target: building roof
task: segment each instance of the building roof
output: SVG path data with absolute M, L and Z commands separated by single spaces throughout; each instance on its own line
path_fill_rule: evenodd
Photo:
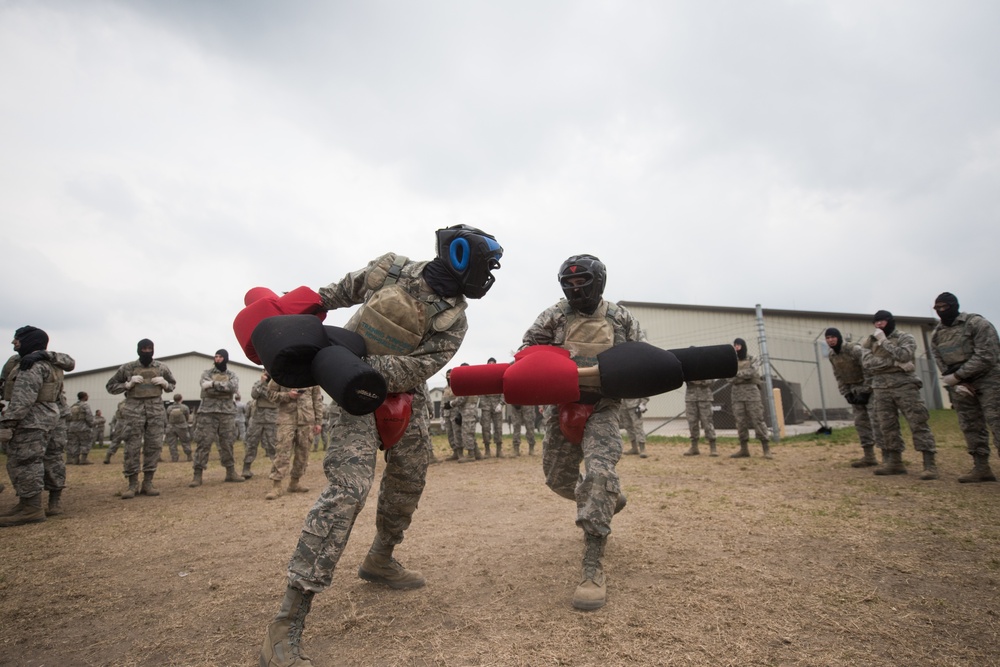
M 195 351 L 191 351 L 186 353 L 162 356 L 155 356 L 154 360 L 165 362 L 185 357 L 201 357 L 214 363 L 214 354 L 208 354 Z M 99 372 L 116 371 L 122 364 L 116 364 L 116 365 L 97 368 L 84 371 L 78 371 L 71 373 L 67 373 L 65 377 L 70 377 Z M 226 364 L 233 366 L 260 371 L 260 367 L 236 361 L 229 360 Z
M 621 300 L 617 302 L 627 308 L 631 306 L 663 309 L 736 313 L 754 315 L 757 309 L 748 307 L 715 306 L 701 305 L 642 302 Z M 857 319 L 871 318 L 873 313 L 849 313 L 822 311 L 812 311 L 762 308 L 762 312 L 766 316 L 802 317 L 836 319 Z M 938 320 L 930 316 L 926 317 L 903 316 L 893 314 L 894 319 L 898 322 L 935 327 Z

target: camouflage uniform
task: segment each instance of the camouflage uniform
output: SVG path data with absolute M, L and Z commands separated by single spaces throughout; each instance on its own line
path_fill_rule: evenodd
M 67 419 L 67 445 L 66 450 L 67 460 L 72 463 L 88 463 L 87 458 L 93 443 L 94 417 L 91 408 L 86 400 L 79 400 L 70 407 Z
M 642 415 L 645 411 L 648 398 L 639 399 L 625 399 L 621 401 L 619 420 L 623 429 L 630 440 L 631 448 L 625 454 L 633 455 L 638 454 L 642 459 L 647 457 L 645 450 L 646 440 Z
M 253 407 L 245 445 L 244 471 L 242 475 L 246 476 L 257 455 L 258 446 L 262 447 L 269 459 L 274 459 L 277 436 L 277 404 L 270 400 L 267 393 L 268 381 L 261 379 L 256 382 L 251 391 L 253 402 Z
M 746 358 L 738 361 L 738 370 L 736 376 L 730 381 L 732 388 L 731 396 L 733 412 L 736 423 L 741 450 L 735 456 L 749 456 L 747 447 L 749 439 L 749 427 L 753 425 L 755 437 L 761 442 L 765 456 L 769 456 L 769 431 L 764 419 L 760 388 L 763 382 L 759 367 L 759 362 L 751 355 L 747 354 Z
M 547 486 L 560 496 L 575 501 L 577 506 L 576 524 L 587 534 L 605 538 L 611 531 L 611 521 L 617 505 L 623 500 L 616 465 L 622 454 L 622 440 L 619 421 L 620 401 L 600 396 L 596 390 L 582 387 L 580 403 L 593 404 L 594 410 L 586 422 L 581 444 L 573 444 L 563 435 L 559 422 L 559 408 L 551 405 L 546 411 L 542 464 Z M 533 345 L 553 345 L 567 348 L 579 368 L 596 365 L 597 347 L 609 348 L 627 341 L 645 340 L 645 336 L 633 315 L 625 308 L 602 299 L 593 316 L 575 312 L 564 298 L 555 305 L 542 312 L 524 335 L 522 348 Z M 597 342 L 578 342 L 572 338 L 581 322 L 600 329 L 604 338 Z M 579 469 L 583 462 L 583 474 Z
M 320 388 L 316 386 L 296 390 L 284 387 L 271 380 L 267 387 L 268 400 L 278 405 L 277 412 L 277 444 L 269 479 L 279 483 L 288 476 L 295 482 L 303 476 L 307 468 L 309 453 L 316 427 L 322 427 L 323 400 Z
M 520 456 L 521 429 L 524 428 L 525 432 L 525 436 L 529 446 L 529 454 L 533 456 L 535 445 L 535 406 L 510 405 L 511 415 L 512 440 L 515 456 Z
M 63 394 L 63 375 L 65 371 L 72 371 L 76 364 L 73 358 L 63 353 L 44 351 L 45 359 L 32 364 L 27 370 L 21 371 L 18 366 L 21 356 L 15 355 L 5 364 L 2 377 L 3 399 L 8 402 L 0 418 L 0 428 L 13 430 L 11 441 L 6 443 L 7 470 L 14 491 L 19 498 L 34 498 L 44 490 L 59 493 L 65 486 L 65 466 L 61 450 L 57 451 L 50 435 L 60 420 L 59 396 Z
M 104 463 L 109 464 L 111 458 L 114 454 L 128 438 L 130 429 L 124 417 L 123 409 L 126 401 L 122 400 L 117 405 L 115 414 L 112 417 L 110 424 L 109 448 L 105 456 Z
M 95 447 L 103 447 L 105 440 L 105 429 L 108 422 L 102 414 L 95 414 L 94 418 L 93 441 Z
M 484 449 L 485 456 L 490 456 L 490 445 L 491 441 L 496 443 L 496 454 L 499 459 L 502 455 L 501 451 L 503 439 L 502 427 L 503 419 L 503 408 L 504 404 L 502 395 L 494 394 L 492 395 L 484 395 L 479 397 L 478 405 L 480 412 L 480 423 L 483 435 Z
M 236 413 L 235 411 L 235 423 L 237 430 L 237 440 L 245 441 L 247 433 L 247 419 L 246 404 L 238 399 L 235 402 Z
M 699 455 L 698 445 L 702 428 L 710 447 L 710 455 L 717 456 L 713 408 L 714 400 L 712 386 L 713 388 L 714 380 L 686 381 L 685 398 L 685 412 L 690 434 L 691 448 L 684 454 L 689 455 Z
M 478 406 L 479 396 L 459 396 L 452 401 L 452 408 L 458 410 L 458 417 L 457 421 L 461 438 L 461 445 L 466 451 L 468 459 L 461 460 L 477 460 L 482 458 L 482 454 L 478 446 L 476 435 L 476 426 L 478 422 Z
M 214 366 L 202 372 L 199 383 L 202 388 L 200 397 L 201 403 L 198 409 L 195 427 L 195 439 L 197 443 L 193 465 L 197 482 L 200 483 L 201 473 L 208 465 L 212 443 L 217 443 L 221 465 L 227 469 L 227 481 L 236 481 L 233 471 L 235 464 L 233 446 L 237 436 L 237 431 L 235 419 L 236 405 L 233 398 L 239 389 L 239 377 L 232 371 L 227 369 L 223 371 Z M 210 387 L 205 387 L 205 383 L 211 383 Z
M 453 406 L 456 398 L 450 386 L 448 384 L 442 392 L 441 407 L 442 425 L 449 445 L 453 452 L 452 460 L 456 460 L 460 457 L 462 450 L 460 429 L 454 421 L 455 408 Z
M 962 312 L 949 327 L 940 322 L 933 331 L 931 341 L 931 353 L 942 375 L 951 375 L 974 391 L 957 390 L 955 386 L 948 386 L 949 397 L 956 411 L 960 428 L 965 438 L 969 455 L 978 455 L 988 460 L 990 452 L 990 431 L 1000 454 L 1000 343 L 996 329 L 989 321 L 979 315 Z
M 127 426 L 127 434 L 123 431 L 125 446 L 123 469 L 124 476 L 131 481 L 141 471 L 148 476 L 156 471 L 161 453 L 165 431 L 166 421 L 162 396 L 164 392 L 172 392 L 177 383 L 168 366 L 154 359 L 145 367 L 138 359 L 122 365 L 106 384 L 107 391 L 114 395 L 125 393 L 125 399 L 121 411 L 122 417 Z M 144 377 L 143 383 L 126 386 L 134 376 Z M 154 384 L 156 377 L 166 381 L 166 385 Z
M 364 359 L 385 377 L 389 392 L 412 393 L 412 418 L 400 441 L 384 452 L 386 463 L 379 491 L 374 549 L 390 550 L 403 539 L 424 488 L 428 463 L 420 422 L 425 419 L 423 384 L 455 355 L 467 331 L 464 296 L 443 298 L 435 295 L 421 275 L 428 262 L 413 262 L 390 253 L 371 262 L 363 269 L 349 274 L 342 280 L 318 290 L 327 309 L 343 308 L 365 303 L 346 326 L 367 337 L 369 354 Z M 354 416 L 344 411 L 334 426 L 323 466 L 329 483 L 310 511 L 287 571 L 290 588 L 314 593 L 327 589 L 357 517 L 364 506 L 374 479 L 377 458 L 381 442 L 373 415 Z M 422 303 L 430 314 L 423 334 L 412 349 L 383 337 L 366 322 L 368 304 L 376 294 L 385 293 L 391 286 Z M 358 575 L 369 578 L 364 564 Z M 393 271 L 399 271 L 392 283 Z
M 840 394 L 848 399 L 853 408 L 854 422 L 861 446 L 866 456 L 862 461 L 869 461 L 867 457 L 874 447 L 884 449 L 880 439 L 877 435 L 877 423 L 873 422 L 871 413 L 875 407 L 873 401 L 868 400 L 872 393 L 871 378 L 865 373 L 863 358 L 868 352 L 859 344 L 842 341 L 839 354 L 833 347 L 829 348 L 829 357 Z
M 916 342 L 911 334 L 894 330 L 880 343 L 874 335 L 866 336 L 861 345 L 870 352 L 863 357 L 863 368 L 870 374 L 874 393 L 874 417 L 886 453 L 901 453 L 905 447 L 900 428 L 899 412 L 905 417 L 911 430 L 915 450 L 933 454 L 936 450 L 935 438 L 928 425 L 929 413 L 919 393 L 922 383 L 913 369 L 915 358 Z
M 178 443 L 186 456 L 187 461 L 192 461 L 192 455 L 190 421 L 190 408 L 183 403 L 175 401 L 166 407 L 166 432 L 165 443 L 168 448 L 172 462 L 177 462 L 179 458 Z

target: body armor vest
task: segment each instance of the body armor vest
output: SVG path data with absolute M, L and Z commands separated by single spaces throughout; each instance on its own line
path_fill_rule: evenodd
M 863 368 L 847 352 L 847 343 L 842 344 L 842 352 L 829 357 L 834 368 L 837 379 L 844 384 L 851 385 L 862 384 L 864 381 Z
M 70 413 L 68 417 L 69 421 L 85 421 L 85 412 L 81 404 L 75 402 L 70 409 Z
M 162 373 L 158 367 L 152 365 L 148 367 L 140 367 L 133 370 L 134 374 L 139 375 L 144 378 L 144 382 L 127 389 L 125 394 L 127 398 L 141 399 L 154 398 L 159 398 L 162 394 L 163 388 L 159 385 L 155 384 L 151 384 L 151 380 L 162 375 Z
M 973 356 L 974 352 L 972 342 L 964 335 L 970 319 L 973 315 L 968 315 L 962 327 L 951 327 L 939 329 L 932 335 L 932 341 L 946 367 L 957 367 Z
M 63 387 L 63 371 L 53 366 L 48 361 L 39 361 L 51 370 L 49 379 L 44 381 L 35 402 L 40 403 L 57 402 L 62 391 Z M 14 366 L 5 380 L 3 395 L 4 401 L 10 401 L 13 396 L 14 385 L 16 376 L 19 372 L 19 366 Z
M 168 423 L 175 425 L 187 425 L 187 419 L 184 413 L 182 404 L 173 404 L 168 409 Z
M 210 388 L 202 388 L 201 393 L 201 399 L 210 398 L 217 399 L 231 397 L 233 392 L 215 389 L 214 386 Z M 224 372 L 218 371 L 216 368 L 208 378 L 214 382 L 219 382 L 224 383 L 229 381 L 229 376 Z
M 591 316 L 573 311 L 568 314 L 563 346 L 569 351 L 571 357 L 578 367 L 590 367 L 598 365 L 597 355 L 614 346 L 614 330 L 611 320 L 612 313 L 609 302 L 605 301 Z M 599 377 L 580 378 L 580 387 L 600 387 Z
M 266 394 L 262 394 L 260 397 L 255 399 L 256 403 L 256 408 L 261 409 L 278 409 L 278 404 L 270 400 L 266 396 Z

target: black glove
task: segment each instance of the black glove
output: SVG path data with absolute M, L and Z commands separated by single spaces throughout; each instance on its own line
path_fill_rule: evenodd
M 855 395 L 855 405 L 867 405 L 869 401 L 871 396 L 871 392 L 866 392 L 864 393 L 859 393 Z
M 857 401 L 855 393 L 852 391 L 848 391 L 844 396 L 845 400 L 852 405 L 858 404 L 855 402 Z
M 47 354 L 43 351 L 34 351 L 21 358 L 20 363 L 20 371 L 26 371 L 32 367 L 37 362 L 47 359 Z
M 455 416 L 454 420 L 455 424 L 461 426 L 462 424 L 462 418 L 461 413 L 460 413 Z
M 451 402 L 449 401 L 445 401 L 444 404 L 444 408 L 446 409 L 450 409 L 451 407 Z

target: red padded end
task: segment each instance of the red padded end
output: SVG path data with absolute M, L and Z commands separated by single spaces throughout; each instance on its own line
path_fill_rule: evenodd
M 323 306 L 320 295 L 312 289 L 306 286 L 300 286 L 277 298 L 283 314 L 315 314 L 321 320 L 325 319 L 326 314 L 326 310 Z
M 247 291 L 244 298 L 244 304 L 248 306 L 250 304 L 262 299 L 277 299 L 278 295 L 268 288 L 262 287 L 254 287 Z
M 461 366 L 451 369 L 450 386 L 456 396 L 467 396 L 499 394 L 503 392 L 503 377 L 510 364 L 496 364 Z
M 521 405 L 548 405 L 579 401 L 580 396 L 579 377 L 576 365 L 569 357 L 568 350 L 551 346 L 536 346 L 519 351 L 515 361 L 503 376 L 503 392 L 505 401 L 510 404 Z
M 260 364 L 262 363 L 252 343 L 251 337 L 255 328 L 263 319 L 282 314 L 275 300 L 264 298 L 252 302 L 237 314 L 233 323 L 234 332 L 241 347 L 248 358 L 255 363 Z

